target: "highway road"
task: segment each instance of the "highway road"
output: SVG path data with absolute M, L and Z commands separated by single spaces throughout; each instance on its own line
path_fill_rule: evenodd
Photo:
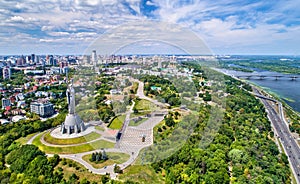
M 281 102 L 276 101 L 278 105 L 279 112 L 276 112 L 275 105 L 273 98 L 272 101 L 268 100 L 268 97 L 263 97 L 265 98 L 260 98 L 266 109 L 268 113 L 268 116 L 271 122 L 274 129 L 274 133 L 281 143 L 288 158 L 291 168 L 296 179 L 297 183 L 300 183 L 300 150 L 298 145 L 296 141 L 292 135 L 288 127 L 288 123 L 286 122 L 284 117 L 283 110 Z M 264 96 L 255 88 L 253 88 L 255 94 L 259 94 L 256 96 Z

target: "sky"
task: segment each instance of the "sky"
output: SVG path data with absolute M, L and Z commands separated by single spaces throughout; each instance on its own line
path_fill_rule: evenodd
M 104 34 L 108 38 L 113 35 L 115 31 L 127 26 L 127 24 L 151 21 L 175 25 L 188 30 L 199 37 L 214 54 L 239 54 L 300 55 L 300 0 L 213 0 L 91 0 L 0 0 L 0 55 L 40 54 L 83 54 L 87 48 Z M 164 30 L 165 36 L 173 30 Z M 159 44 L 155 43 L 157 50 L 164 50 L 159 48 Z

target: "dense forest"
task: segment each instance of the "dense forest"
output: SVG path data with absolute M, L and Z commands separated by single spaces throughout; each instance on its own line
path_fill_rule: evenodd
M 56 126 L 60 124 L 64 121 L 65 115 L 63 112 L 56 117 L 43 122 L 37 119 L 33 120 L 26 120 L 11 124 L 3 125 L 0 126 L 0 143 L 1 147 L 0 152 L 0 179 L 1 183 L 21 183 L 25 181 L 28 183 L 43 183 L 38 181 L 38 176 L 41 175 L 41 179 L 47 183 L 56 183 L 58 178 L 53 178 L 54 176 L 52 171 L 55 166 L 56 161 L 50 164 L 48 169 L 46 166 L 48 165 L 47 158 L 43 152 L 42 152 L 36 147 L 32 145 L 27 145 L 23 146 L 18 142 L 16 140 L 21 137 L 24 137 L 32 133 L 43 131 Z M 11 165 L 8 169 L 6 164 Z M 56 177 L 61 178 L 60 175 Z
M 205 126 L 208 118 L 207 111 L 208 106 L 200 109 L 199 117 L 200 116 L 198 124 L 192 135 L 180 150 L 168 158 L 153 164 L 152 165 L 158 173 L 163 171 L 166 173 L 165 179 L 166 183 L 230 183 L 290 183 L 290 171 L 288 168 L 288 160 L 286 155 L 280 153 L 276 145 L 272 139 L 271 126 L 268 120 L 262 104 L 251 95 L 244 90 L 237 87 L 240 82 L 226 76 L 227 90 L 231 95 L 226 98 L 226 109 L 222 124 L 218 132 L 214 136 L 213 142 L 207 148 L 203 148 L 199 145 L 202 135 L 197 132 L 202 132 Z

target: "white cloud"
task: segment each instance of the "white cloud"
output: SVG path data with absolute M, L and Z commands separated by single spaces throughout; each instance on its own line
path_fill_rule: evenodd
M 53 39 L 39 39 L 40 42 L 48 42 L 46 43 L 51 42 L 55 42 L 57 40 Z
M 180 26 L 163 22 L 144 21 L 142 22 L 134 22 L 120 26 L 102 35 L 88 48 L 86 52 L 90 52 L 95 49 L 100 51 L 101 54 L 112 54 L 117 50 L 123 47 L 131 44 L 137 42 L 146 43 L 150 43 L 152 44 L 156 42 L 174 46 L 174 47 L 181 48 L 188 53 L 193 54 L 209 54 L 210 51 L 199 37 L 189 30 L 185 29 Z M 156 49 L 160 49 L 158 46 Z
M 43 31 L 51 31 L 55 29 L 55 26 L 42 26 L 41 29 Z
M 279 47 L 280 44 L 282 44 L 293 41 L 293 42 L 300 41 L 300 38 L 296 35 L 299 35 L 300 30 L 300 26 L 295 27 L 291 28 L 280 24 L 260 24 L 253 28 L 236 29 L 236 18 L 232 18 L 227 20 L 213 19 L 208 21 L 204 21 L 197 25 L 196 24 L 195 30 L 207 41 L 209 47 L 219 51 L 226 48 L 232 48 L 232 51 L 239 49 L 246 48 L 252 48 L 254 53 L 255 47 L 263 45 L 267 48 L 264 48 L 270 52 L 272 52 L 272 47 Z M 286 30 L 285 32 L 281 32 L 280 30 Z M 259 53 L 259 49 L 255 51 Z M 296 51 L 300 49 L 295 48 Z
M 62 36 L 66 36 L 71 35 L 67 32 L 47 32 L 48 35 L 57 37 Z
M 24 22 L 25 20 L 23 17 L 19 16 L 15 16 L 11 17 L 11 19 L 7 22 Z
M 146 3 L 146 5 L 151 6 L 156 6 L 156 4 L 148 0 Z
M 14 16 L 10 17 L 7 21 L 6 19 L 6 22 L 17 22 L 26 23 L 37 22 L 38 20 L 34 18 L 31 17 L 25 18 L 21 16 L 16 15 L 18 16 Z
M 250 1 L 241 1 L 233 0 L 221 1 L 199 0 L 190 1 L 172 0 L 154 0 L 145 2 L 148 6 L 153 5 L 160 7 L 153 12 L 158 20 L 174 23 L 178 23 L 192 29 L 200 35 L 214 48 L 226 47 L 230 48 L 234 48 L 238 45 L 245 46 L 253 46 L 261 44 L 277 44 L 285 40 L 291 42 L 298 39 L 297 32 L 299 35 L 299 12 L 296 7 L 299 7 L 299 1 L 289 0 L 280 0 L 275 2 L 261 1 L 254 3 Z M 140 13 L 141 0 L 32 0 L 10 0 L 10 1 L 0 1 L 0 32 L 1 42 L 6 42 L 6 44 L 13 44 L 13 40 L 2 39 L 2 37 L 17 37 L 21 40 L 28 40 L 32 43 L 40 44 L 65 42 L 75 46 L 79 43 L 89 43 L 100 34 L 128 22 L 143 22 L 146 18 Z M 136 30 L 137 37 L 141 37 L 145 36 L 142 30 Z M 118 34 L 119 37 L 124 35 Z M 20 39 L 23 35 L 24 39 Z

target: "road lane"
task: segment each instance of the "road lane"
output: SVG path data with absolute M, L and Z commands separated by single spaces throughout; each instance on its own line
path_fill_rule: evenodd
M 300 183 L 300 150 L 298 145 L 296 141 L 293 137 L 289 129 L 287 122 L 286 122 L 284 117 L 283 110 L 281 102 L 277 101 L 276 102 L 278 106 L 279 112 L 276 112 L 274 105 L 270 103 L 268 99 L 270 97 L 260 97 L 263 96 L 260 91 L 255 88 L 253 88 L 254 93 L 258 96 L 264 105 L 268 114 L 268 116 L 273 126 L 275 135 L 279 140 L 281 143 L 288 158 L 291 168 L 296 179 L 297 183 Z

